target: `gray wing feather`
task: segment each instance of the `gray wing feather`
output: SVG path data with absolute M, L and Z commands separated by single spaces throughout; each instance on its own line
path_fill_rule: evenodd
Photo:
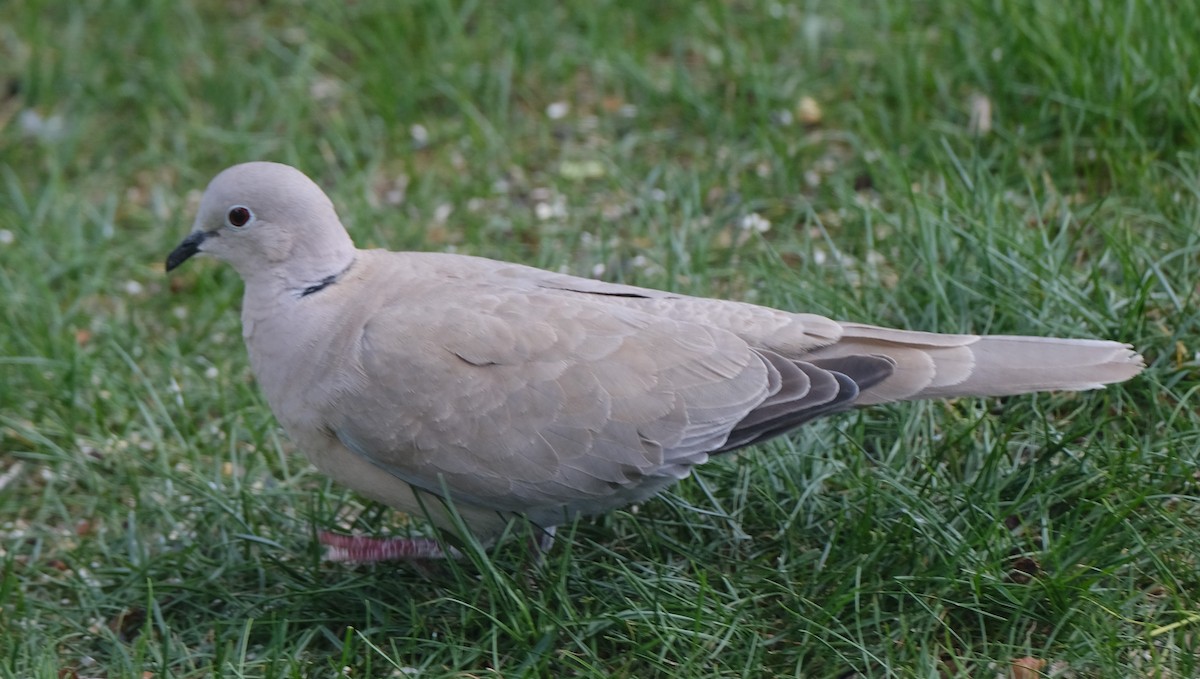
M 471 310 L 382 310 L 365 325 L 359 347 L 361 370 L 369 377 L 367 389 L 340 397 L 328 426 L 347 447 L 412 485 L 437 493 L 445 486 L 464 502 L 515 512 L 540 507 L 581 506 L 585 511 L 611 497 L 617 505 L 628 501 L 629 492 L 645 484 L 657 491 L 657 479 L 676 480 L 722 445 L 735 425 L 772 393 L 766 365 L 754 351 L 732 333 L 623 309 L 554 302 L 551 309 L 544 298 L 508 296 L 478 299 Z

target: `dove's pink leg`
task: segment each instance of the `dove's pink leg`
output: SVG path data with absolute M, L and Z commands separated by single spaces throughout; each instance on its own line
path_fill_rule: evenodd
M 375 538 L 364 536 L 350 536 L 321 531 L 318 536 L 321 543 L 327 547 L 325 559 L 334 562 L 346 562 L 365 563 L 398 560 L 444 559 L 449 555 L 456 558 L 462 555 L 451 547 L 449 554 L 436 540 L 429 538 Z
M 371 563 L 383 561 L 406 560 L 431 560 L 462 557 L 461 553 L 452 547 L 448 553 L 436 540 L 429 538 L 378 538 L 343 535 L 321 530 L 318 534 L 319 542 L 326 547 L 325 560 L 334 562 Z M 551 527 L 542 531 L 530 543 L 530 553 L 540 562 L 553 546 L 555 530 Z

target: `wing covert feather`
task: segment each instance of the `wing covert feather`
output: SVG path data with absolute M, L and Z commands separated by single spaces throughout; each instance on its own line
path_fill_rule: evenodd
M 413 485 L 438 493 L 444 484 L 461 500 L 503 510 L 528 511 L 533 507 L 580 504 L 640 486 L 646 477 L 678 478 L 723 443 L 734 426 L 770 394 L 766 366 L 746 343 L 730 332 L 615 307 L 568 303 L 555 297 L 500 295 L 476 298 L 472 309 L 431 305 L 419 310 L 397 306 L 380 310 L 366 324 L 358 347 L 361 370 L 370 377 L 367 388 L 341 398 L 330 426 L 351 449 Z

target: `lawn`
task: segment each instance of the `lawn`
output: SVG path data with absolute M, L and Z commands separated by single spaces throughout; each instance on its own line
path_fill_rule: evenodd
M 1200 420 L 1195 401 L 1200 329 L 1200 2 L 999 0 L 558 2 L 109 0 L 101 2 L 22 1 L 0 3 L 0 675 L 5 678 L 585 676 L 1200 677 Z M 611 280 L 922 330 L 1101 337 L 1133 343 L 1150 364 L 1143 376 L 1102 391 L 895 405 L 847 413 L 705 466 L 670 492 L 640 506 L 567 526 L 543 563 L 530 557 L 520 534 L 456 563 L 355 566 L 322 562 L 318 529 L 391 536 L 425 528 L 321 478 L 284 437 L 253 381 L 239 333 L 240 281 L 231 269 L 200 259 L 167 277 L 163 258 L 189 229 L 201 189 L 224 166 L 256 158 L 294 163 L 326 188 L 359 245 L 476 254 Z

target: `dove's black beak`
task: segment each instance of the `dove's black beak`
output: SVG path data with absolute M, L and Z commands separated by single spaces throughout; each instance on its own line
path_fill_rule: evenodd
M 165 268 L 168 273 L 180 265 L 198 252 L 201 245 L 211 234 L 204 231 L 196 231 L 187 236 L 167 257 Z

